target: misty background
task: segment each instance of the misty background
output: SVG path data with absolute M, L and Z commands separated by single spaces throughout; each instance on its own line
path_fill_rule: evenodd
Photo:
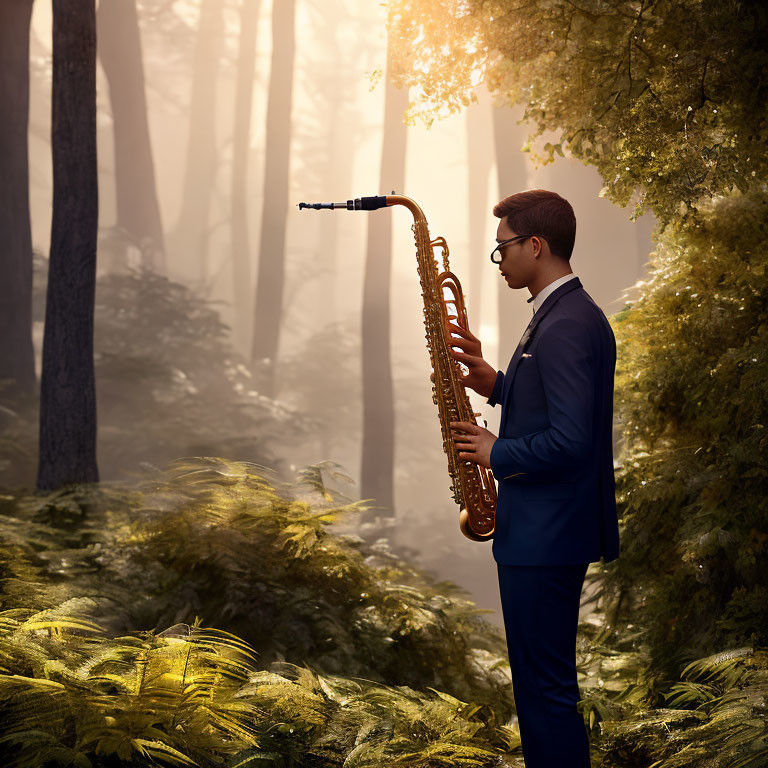
M 498 221 L 490 211 L 498 199 L 526 188 L 551 188 L 571 201 L 578 221 L 571 268 L 607 316 L 620 310 L 635 284 L 645 278 L 654 222 L 649 215 L 630 222 L 631 206 L 622 210 L 600 196 L 602 183 L 596 170 L 568 157 L 538 168 L 521 148 L 527 136 L 521 110 L 495 107 L 480 85 L 477 105 L 426 127 L 402 123 L 408 96 L 387 83 L 386 8 L 378 3 L 290 0 L 273 5 L 269 0 L 131 1 L 99 8 L 98 129 L 99 169 L 99 278 L 144 264 L 215 303 L 235 349 L 253 365 L 251 390 L 314 419 L 314 426 L 297 437 L 291 430 L 268 446 L 290 473 L 323 460 L 337 462 L 355 483 L 338 487 L 352 498 L 376 498 L 384 518 L 372 527 L 425 568 L 468 589 L 479 607 L 498 611 L 487 618 L 502 627 L 495 566 L 489 545 L 469 541 L 460 533 L 432 390 L 410 213 L 401 207 L 374 212 L 299 211 L 295 204 L 397 192 L 413 198 L 425 212 L 432 237 L 444 235 L 450 248 L 450 262 L 464 289 L 471 330 L 482 340 L 485 359 L 504 370 L 532 313 L 527 292 L 510 290 L 489 258 Z M 50 131 L 51 45 L 50 6 L 36 2 L 32 22 L 30 92 L 30 198 L 33 247 L 37 253 L 48 254 L 52 203 Z M 387 307 L 376 307 L 369 333 L 369 380 L 363 377 L 363 316 L 367 263 L 384 264 L 391 253 L 391 269 L 367 276 L 373 291 L 388 283 Z M 99 454 L 100 477 L 113 480 L 140 470 Z M 469 390 L 474 409 L 496 434 L 500 411 Z M 99 412 L 122 394 L 119 387 L 96 390 Z M 273 378 L 260 379 L 254 361 L 274 357 Z M 43 321 L 35 320 L 36 372 L 40 375 Z M 254 460 L 246 443 L 229 459 Z M 152 152 L 149 165 L 140 144 L 144 130 Z M 279 339 L 275 353 L 259 343 L 266 337 Z M 276 333 L 263 332 L 274 321 Z

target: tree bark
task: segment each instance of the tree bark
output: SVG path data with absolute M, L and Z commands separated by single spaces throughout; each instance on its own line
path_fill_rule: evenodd
M 96 454 L 96 407 L 93 344 L 98 208 L 96 129 L 96 47 L 95 0 L 53 0 L 52 154 L 53 158 L 53 211 L 40 400 L 40 444 L 37 490 L 53 490 L 70 483 L 99 481 Z
M 32 338 L 32 249 L 29 204 L 28 142 L 27 135 L 29 111 L 29 47 L 30 25 L 33 0 L 4 0 L 0 4 L 0 102 L 3 106 L 3 117 L 0 121 L 0 267 L 0 366 L 0 380 L 12 380 L 11 391 L 33 392 L 36 386 L 34 348 Z
M 200 291 L 206 291 L 208 276 L 208 250 L 210 234 L 209 224 L 212 193 L 215 186 L 217 157 L 216 132 L 216 115 L 217 109 L 216 88 L 224 37 L 222 0 L 201 0 L 192 89 L 189 112 L 189 133 L 181 210 L 172 239 L 172 256 L 176 256 L 184 266 L 191 265 L 197 273 L 193 280 L 197 281 Z
M 248 208 L 247 185 L 250 150 L 250 137 L 257 36 L 261 0 L 242 0 L 240 8 L 240 30 L 233 151 L 232 202 L 231 230 L 234 313 L 234 336 L 237 349 L 248 349 L 250 339 L 248 326 L 251 313 L 251 253 L 248 223 Z
M 291 114 L 295 44 L 295 0 L 282 0 L 273 4 L 272 17 L 272 36 L 273 44 L 267 112 L 265 172 L 262 198 L 263 206 L 255 305 L 251 363 L 258 391 L 269 397 L 274 397 L 276 389 L 276 359 L 278 351 L 280 327 L 283 315 L 282 303 L 285 275 L 285 235 L 287 215 L 291 128 Z
M 395 414 L 390 349 L 390 286 L 392 278 L 392 217 L 397 210 L 371 211 L 368 227 L 362 318 L 363 425 L 361 473 L 361 498 L 373 498 L 382 516 L 394 517 L 394 448 Z M 386 84 L 384 124 L 379 193 L 389 195 L 393 190 L 403 195 L 407 136 L 404 113 L 408 105 L 408 89 L 396 89 L 387 76 Z M 391 54 L 388 49 L 387 74 L 391 71 Z
M 162 274 L 166 273 L 164 236 L 157 193 L 148 120 L 141 41 L 135 0 L 122 0 L 118 2 L 107 0 L 100 3 L 97 16 L 98 32 L 98 53 L 109 84 L 109 93 L 113 119 L 117 215 L 117 225 L 125 231 L 128 241 L 140 249 L 143 265 Z

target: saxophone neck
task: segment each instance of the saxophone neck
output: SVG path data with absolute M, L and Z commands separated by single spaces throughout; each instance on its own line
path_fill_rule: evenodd
M 308 209 L 320 210 L 325 209 L 333 210 L 338 209 L 371 211 L 386 207 L 397 205 L 402 205 L 410 210 L 416 222 L 426 224 L 426 218 L 423 212 L 416 202 L 409 197 L 393 194 L 385 196 L 372 196 L 353 199 L 337 203 L 310 203 L 302 202 L 298 203 L 299 210 Z
M 389 195 L 385 197 L 387 206 L 402 205 L 408 209 L 413 215 L 415 222 L 426 224 L 426 218 L 422 210 L 415 201 L 408 197 L 400 195 Z

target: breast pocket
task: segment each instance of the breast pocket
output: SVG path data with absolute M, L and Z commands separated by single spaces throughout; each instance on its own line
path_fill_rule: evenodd
M 523 353 L 517 365 L 514 375 L 514 379 L 515 391 L 537 391 L 541 389 L 541 383 L 535 358 L 531 355 L 527 353 Z
M 573 498 L 576 493 L 576 482 L 568 482 L 566 483 L 551 483 L 536 485 L 522 485 L 522 494 L 523 498 L 528 500 L 547 499 L 562 499 Z
M 546 427 L 549 423 L 546 403 L 546 399 L 535 356 L 527 353 L 521 357 L 516 369 L 510 393 L 510 406 L 514 414 L 517 432 L 524 433 L 537 431 Z

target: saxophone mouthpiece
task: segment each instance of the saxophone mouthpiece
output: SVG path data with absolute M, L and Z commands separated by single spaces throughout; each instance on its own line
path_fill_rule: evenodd
M 370 196 L 339 203 L 311 203 L 301 202 L 296 205 L 301 210 L 306 208 L 317 210 L 326 209 L 367 210 L 376 210 L 387 206 L 387 196 Z
M 301 210 L 305 208 L 313 209 L 317 210 L 324 209 L 347 208 L 347 203 L 312 203 L 300 202 L 297 207 Z

